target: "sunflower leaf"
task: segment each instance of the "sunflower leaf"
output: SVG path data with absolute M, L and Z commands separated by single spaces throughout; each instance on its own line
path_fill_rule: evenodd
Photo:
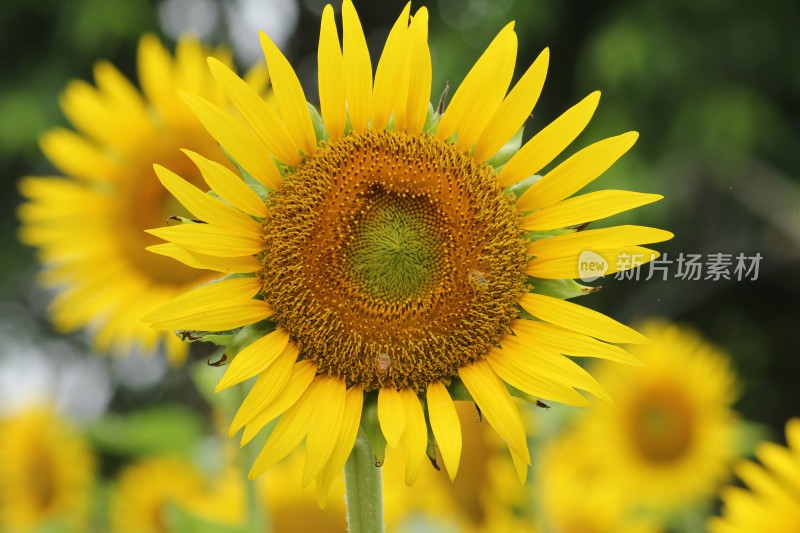
M 191 410 L 177 405 L 166 405 L 138 411 L 128 415 L 108 414 L 88 427 L 87 434 L 90 441 L 97 447 L 113 454 L 138 456 L 158 454 L 169 454 L 188 455 L 203 434 L 203 424 L 197 414 Z

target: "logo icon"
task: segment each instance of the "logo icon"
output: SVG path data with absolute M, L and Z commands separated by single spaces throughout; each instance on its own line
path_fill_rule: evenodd
M 603 257 L 596 253 L 591 251 L 583 251 L 580 255 L 578 261 L 578 270 L 579 278 L 584 282 L 590 282 L 603 277 L 609 268 L 608 263 Z

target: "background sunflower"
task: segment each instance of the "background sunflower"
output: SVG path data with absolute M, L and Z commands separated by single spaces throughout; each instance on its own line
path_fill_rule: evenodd
M 657 315 L 690 325 L 727 354 L 740 380 L 741 395 L 733 406 L 742 419 L 764 424 L 760 435 L 747 432 L 737 451 L 750 448 L 760 436 L 781 443 L 786 420 L 798 415 L 795 377 L 800 370 L 795 347 L 800 246 L 797 206 L 800 202 L 800 164 L 796 156 L 800 79 L 791 65 L 800 42 L 794 29 L 800 22 L 800 8 L 794 2 L 777 0 L 766 7 L 741 1 L 731 3 L 678 1 L 643 4 L 629 0 L 598 3 L 430 0 L 429 7 L 433 93 L 438 96 L 448 79 L 454 87 L 506 20 L 515 20 L 519 43 L 519 65 L 529 65 L 546 45 L 551 53 L 548 81 L 526 130 L 537 131 L 594 88 L 601 89 L 604 97 L 590 128 L 576 142 L 583 145 L 632 128 L 642 133 L 635 148 L 603 177 L 597 187 L 636 190 L 665 195 L 665 201 L 615 217 L 614 222 L 668 227 L 677 237 L 660 248 L 671 262 L 667 273 L 642 271 L 640 279 L 598 281 L 604 288 L 582 303 L 627 323 Z M 53 126 L 69 127 L 57 101 L 69 79 L 92 81 L 94 63 L 105 58 L 138 85 L 136 58 L 139 39 L 146 31 L 160 36 L 171 51 L 182 32 L 193 32 L 211 45 L 232 43 L 235 61 L 242 72 L 261 54 L 247 45 L 259 29 L 265 30 L 289 56 L 310 101 L 316 101 L 316 40 L 322 3 L 309 0 L 232 1 L 214 0 L 77 0 L 73 2 L 12 0 L 0 4 L 0 48 L 7 50 L 0 90 L 0 310 L 0 414 L 9 415 L 36 398 L 53 399 L 85 435 L 101 459 L 100 481 L 114 479 L 122 466 L 152 452 L 200 453 L 190 443 L 207 442 L 215 407 L 191 379 L 202 370 L 168 370 L 162 359 L 95 362 L 85 334 L 62 335 L 52 326 L 45 309 L 50 298 L 34 287 L 34 250 L 17 242 L 16 208 L 24 201 L 16 187 L 19 176 L 55 174 L 56 170 L 39 151 L 38 139 Z M 704 266 L 710 254 L 762 256 L 757 280 L 679 278 L 677 258 L 699 253 Z M 374 62 L 404 1 L 357 4 Z M 534 410 L 536 433 L 530 441 L 548 442 L 571 424 L 571 411 L 554 403 L 549 411 Z M 668 526 L 674 531 L 692 531 L 702 526 L 686 517 Z M 477 487 L 463 501 L 479 501 Z M 534 510 L 544 497 L 530 496 Z

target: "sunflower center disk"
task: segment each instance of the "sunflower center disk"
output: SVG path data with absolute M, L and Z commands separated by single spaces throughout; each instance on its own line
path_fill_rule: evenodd
M 524 288 L 525 246 L 516 209 L 494 180 L 490 167 L 476 164 L 469 154 L 427 135 L 368 130 L 320 147 L 318 151 L 285 177 L 282 189 L 270 196 L 270 216 L 265 220 L 266 250 L 262 256 L 265 299 L 274 307 L 276 320 L 289 331 L 304 356 L 316 362 L 320 372 L 363 385 L 367 391 L 384 386 L 425 388 L 432 380 L 449 380 L 460 368 L 482 356 L 507 330 L 509 321 L 517 315 L 516 303 Z
M 634 447 L 648 461 L 659 464 L 669 463 L 682 459 L 693 444 L 694 413 L 684 397 L 676 391 L 664 388 L 650 390 L 637 402 L 634 410 L 631 414 L 629 430 Z
M 349 227 L 351 245 L 343 254 L 345 264 L 350 271 L 354 282 L 366 293 L 377 299 L 389 302 L 401 302 L 422 294 L 433 286 L 446 266 L 444 245 L 445 237 L 436 231 L 441 222 L 429 198 L 425 196 L 408 196 L 386 191 L 379 185 L 369 190 L 365 197 L 365 212 L 356 217 Z

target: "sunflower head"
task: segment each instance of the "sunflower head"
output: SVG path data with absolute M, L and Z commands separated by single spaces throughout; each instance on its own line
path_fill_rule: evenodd
M 412 484 L 427 455 L 434 462 L 437 447 L 451 479 L 456 474 L 463 441 L 454 400 L 472 400 L 510 448 L 518 476 L 524 480 L 530 462 L 524 425 L 511 395 L 581 405 L 589 403 L 576 389 L 609 398 L 597 381 L 566 356 L 594 356 L 636 365 L 637 359 L 613 343 L 642 343 L 643 336 L 609 318 L 562 299 L 591 291 L 577 284 L 579 254 L 588 248 L 602 255 L 651 251 L 639 245 L 670 239 L 669 232 L 634 225 L 577 232 L 582 224 L 657 200 L 660 196 L 614 190 L 569 197 L 609 168 L 637 139 L 634 131 L 595 143 L 538 176 L 584 130 L 600 98 L 594 92 L 519 147 L 520 131 L 542 89 L 549 56 L 546 49 L 509 91 L 518 45 L 512 22 L 499 32 L 440 113 L 430 105 L 432 66 L 427 41 L 427 11 L 423 6 L 411 17 L 409 3 L 393 26 L 374 72 L 356 9 L 348 0 L 342 6 L 343 38 L 341 45 L 331 5 L 323 11 L 319 49 L 319 110 L 307 103 L 299 80 L 285 57 L 266 35 L 260 35 L 275 97 L 268 103 L 219 61 L 209 60 L 210 71 L 245 123 L 200 96 L 183 96 L 203 124 L 242 170 L 244 180 L 222 167 L 194 157 L 214 196 L 207 195 L 167 169 L 156 168 L 162 182 L 199 221 L 149 231 L 170 242 L 170 255 L 187 264 L 241 273 L 195 289 L 144 317 L 157 328 L 191 330 L 191 338 L 229 342 L 230 363 L 217 390 L 259 376 L 232 423 L 231 434 L 244 427 L 243 443 L 280 416 L 250 475 L 266 471 L 305 438 L 307 451 L 303 482 L 316 479 L 321 501 L 347 458 L 361 426 L 370 439 L 378 462 L 382 462 L 386 445 L 404 450 L 407 483 Z
M 208 481 L 195 466 L 182 459 L 167 456 L 146 458 L 125 467 L 120 473 L 111 494 L 110 511 L 111 530 L 115 533 L 139 533 L 143 532 L 166 533 L 174 531 L 174 513 L 186 513 L 196 519 L 221 527 L 241 524 L 245 517 L 245 494 L 239 481 L 240 475 L 235 469 L 229 468 L 214 479 Z
M 647 366 L 634 369 L 604 365 L 596 370 L 596 375 L 614 398 L 614 405 L 596 405 L 584 414 L 579 430 L 591 444 L 586 451 L 594 456 L 597 467 L 609 480 L 608 487 L 615 487 L 647 507 L 660 507 L 670 511 L 681 505 L 698 503 L 709 497 L 728 475 L 729 465 L 735 454 L 737 431 L 736 416 L 731 407 L 738 395 L 735 376 L 725 355 L 688 328 L 657 320 L 646 323 L 641 329 L 652 342 L 633 351 Z
M 141 92 L 109 62 L 97 62 L 94 71 L 95 85 L 77 79 L 69 82 L 60 100 L 62 109 L 76 130 L 55 128 L 45 133 L 41 140 L 42 151 L 64 177 L 25 177 L 19 184 L 20 191 L 28 200 L 19 211 L 21 241 L 37 248 L 44 270 L 40 277 L 42 284 L 56 293 L 49 309 L 56 327 L 66 332 L 86 327 L 94 334 L 95 350 L 127 354 L 134 350 L 153 351 L 163 342 L 170 361 L 177 364 L 185 359 L 187 347 L 171 334 L 161 334 L 141 323 L 142 314 L 186 291 L 219 275 L 187 266 L 159 255 L 159 240 L 143 230 L 163 223 L 170 215 L 190 215 L 160 184 L 153 170 L 154 162 L 180 171 L 191 184 L 203 185 L 197 166 L 179 150 L 190 150 L 230 169 L 235 168 L 178 95 L 178 91 L 193 91 L 220 105 L 227 105 L 223 94 L 214 86 L 205 61 L 209 54 L 225 64 L 231 64 L 230 53 L 225 49 L 211 50 L 192 38 L 180 39 L 174 58 L 153 35 L 145 35 L 139 43 L 138 68 Z M 246 76 L 255 91 L 263 91 L 266 84 L 266 71 L 261 66 Z M 156 253 L 146 252 L 150 245 Z
M 81 530 L 86 526 L 89 508 L 89 497 L 94 477 L 94 459 L 87 444 L 77 436 L 74 429 L 47 408 L 35 408 L 6 419 L 0 419 L 0 528 L 4 531 L 28 531 L 50 524 L 59 524 L 71 530 Z

